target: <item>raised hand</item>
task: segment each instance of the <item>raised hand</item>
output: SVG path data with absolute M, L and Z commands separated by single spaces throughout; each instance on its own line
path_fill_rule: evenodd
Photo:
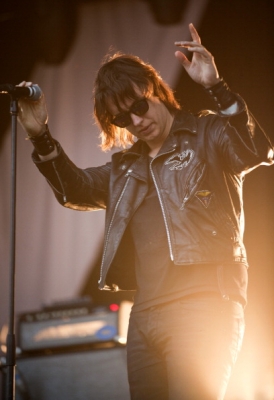
M 175 42 L 176 46 L 187 48 L 189 52 L 192 52 L 193 54 L 191 61 L 180 51 L 176 51 L 175 55 L 191 78 L 197 83 L 202 85 L 206 88 L 212 87 L 220 81 L 219 75 L 212 54 L 201 44 L 201 40 L 193 24 L 189 24 L 189 28 L 193 41 L 181 41 Z
M 45 99 L 43 93 L 41 97 L 38 101 L 31 100 L 24 98 L 20 98 L 18 103 L 19 107 L 18 119 L 24 130 L 31 136 L 36 136 L 44 132 L 45 128 L 45 124 L 47 123 L 48 117 L 47 109 Z M 17 86 L 26 87 L 33 85 L 31 82 L 27 82 L 23 81 Z

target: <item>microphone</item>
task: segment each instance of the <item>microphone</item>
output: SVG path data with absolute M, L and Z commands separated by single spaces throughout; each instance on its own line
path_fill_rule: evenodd
M 16 86 L 12 84 L 0 84 L 0 94 L 8 94 L 15 98 L 19 99 L 20 98 L 26 98 L 30 100 L 35 101 L 39 100 L 42 95 L 42 91 L 39 86 L 35 84 L 31 86 L 27 87 L 22 87 Z

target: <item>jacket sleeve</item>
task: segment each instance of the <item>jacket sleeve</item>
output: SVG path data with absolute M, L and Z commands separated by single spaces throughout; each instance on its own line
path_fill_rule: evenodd
M 56 198 L 61 205 L 70 208 L 83 211 L 92 211 L 106 208 L 108 200 L 109 176 L 110 178 L 111 162 L 102 166 L 84 169 L 78 168 L 67 156 L 58 142 L 56 142 L 58 152 L 58 156 L 48 161 L 41 161 L 37 153 L 33 151 L 32 158 L 39 171 L 44 175 L 52 189 Z
M 270 165 L 274 163 L 273 152 L 273 146 L 270 140 L 249 110 L 241 97 L 237 95 L 239 100 L 239 110 L 236 114 L 228 115 L 216 115 L 211 119 L 210 126 L 208 126 L 207 134 L 209 134 L 209 142 L 219 154 L 225 169 L 229 168 L 235 174 L 247 173 L 261 164 Z

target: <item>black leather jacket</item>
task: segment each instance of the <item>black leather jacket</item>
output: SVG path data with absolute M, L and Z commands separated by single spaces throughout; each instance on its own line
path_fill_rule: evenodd
M 207 111 L 194 115 L 181 111 L 176 114 L 170 133 L 157 156 L 149 163 L 149 168 L 156 187 L 165 223 L 171 259 L 178 265 L 217 263 L 247 263 L 246 253 L 243 241 L 242 185 L 245 174 L 259 165 L 273 163 L 273 150 L 268 138 L 247 110 L 244 104 L 241 111 L 236 115 L 226 117 Z M 106 221 L 105 240 L 99 288 L 108 290 L 135 289 L 132 249 L 129 236 L 126 231 L 130 219 L 145 197 L 148 189 L 148 164 L 145 159 L 148 149 L 144 142 L 138 141 L 129 149 L 114 154 L 111 161 L 105 165 L 83 170 L 76 167 L 68 158 L 58 143 L 59 155 L 52 160 L 44 162 L 39 161 L 39 157 L 34 153 L 33 158 L 39 169 L 48 180 L 58 201 L 64 206 L 80 210 L 91 210 L 106 209 Z

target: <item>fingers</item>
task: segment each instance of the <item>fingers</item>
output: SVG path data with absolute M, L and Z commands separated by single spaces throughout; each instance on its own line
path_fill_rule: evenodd
M 185 41 L 181 41 L 179 42 L 175 42 L 175 44 L 176 46 L 186 48 L 191 51 L 192 50 L 196 49 L 197 52 L 197 49 L 203 49 L 203 46 L 201 44 L 197 44 L 196 42 Z
M 200 44 L 201 44 L 201 40 L 199 35 L 196 29 L 192 23 L 190 24 L 189 25 L 189 29 L 191 36 L 193 40 L 194 41 Z
M 24 87 L 28 87 L 33 85 L 33 83 L 31 82 L 22 81 L 22 82 L 15 86 Z
M 180 51 L 176 51 L 175 53 L 176 59 L 177 57 L 179 61 L 182 62 L 186 62 L 186 60 L 188 61 L 187 57 L 181 52 Z
M 180 42 L 180 45 L 176 45 L 179 47 L 182 47 L 187 49 L 188 51 L 193 52 L 200 53 L 200 54 L 205 56 L 210 55 L 206 48 L 201 45 L 196 44 L 198 43 L 190 42 Z
M 189 27 L 190 33 L 193 40 L 191 41 L 179 41 L 175 42 L 175 45 L 181 47 L 183 47 L 189 49 L 194 48 L 192 47 L 199 45 L 197 46 L 202 47 L 201 44 L 201 40 L 199 36 L 197 31 L 192 23 L 188 25 L 190 26 Z
M 191 63 L 188 59 L 182 52 L 178 51 L 176 51 L 175 54 L 176 58 L 179 60 L 183 67 L 187 69 L 191 64 Z
M 200 43 L 195 42 L 197 41 L 182 41 L 178 42 L 173 43 L 178 47 L 184 48 L 188 50 L 189 52 L 199 54 L 205 61 L 206 59 L 208 63 L 212 58 L 212 54 Z
M 189 52 L 199 54 L 205 60 L 210 60 L 212 57 L 211 53 L 208 52 L 202 45 L 192 42 L 175 42 L 175 44 L 176 46 L 186 48 Z
M 177 42 L 174 42 L 175 46 L 182 47 L 186 47 L 186 48 L 189 46 L 185 46 L 187 45 L 185 44 L 190 42 L 179 41 L 175 41 Z

